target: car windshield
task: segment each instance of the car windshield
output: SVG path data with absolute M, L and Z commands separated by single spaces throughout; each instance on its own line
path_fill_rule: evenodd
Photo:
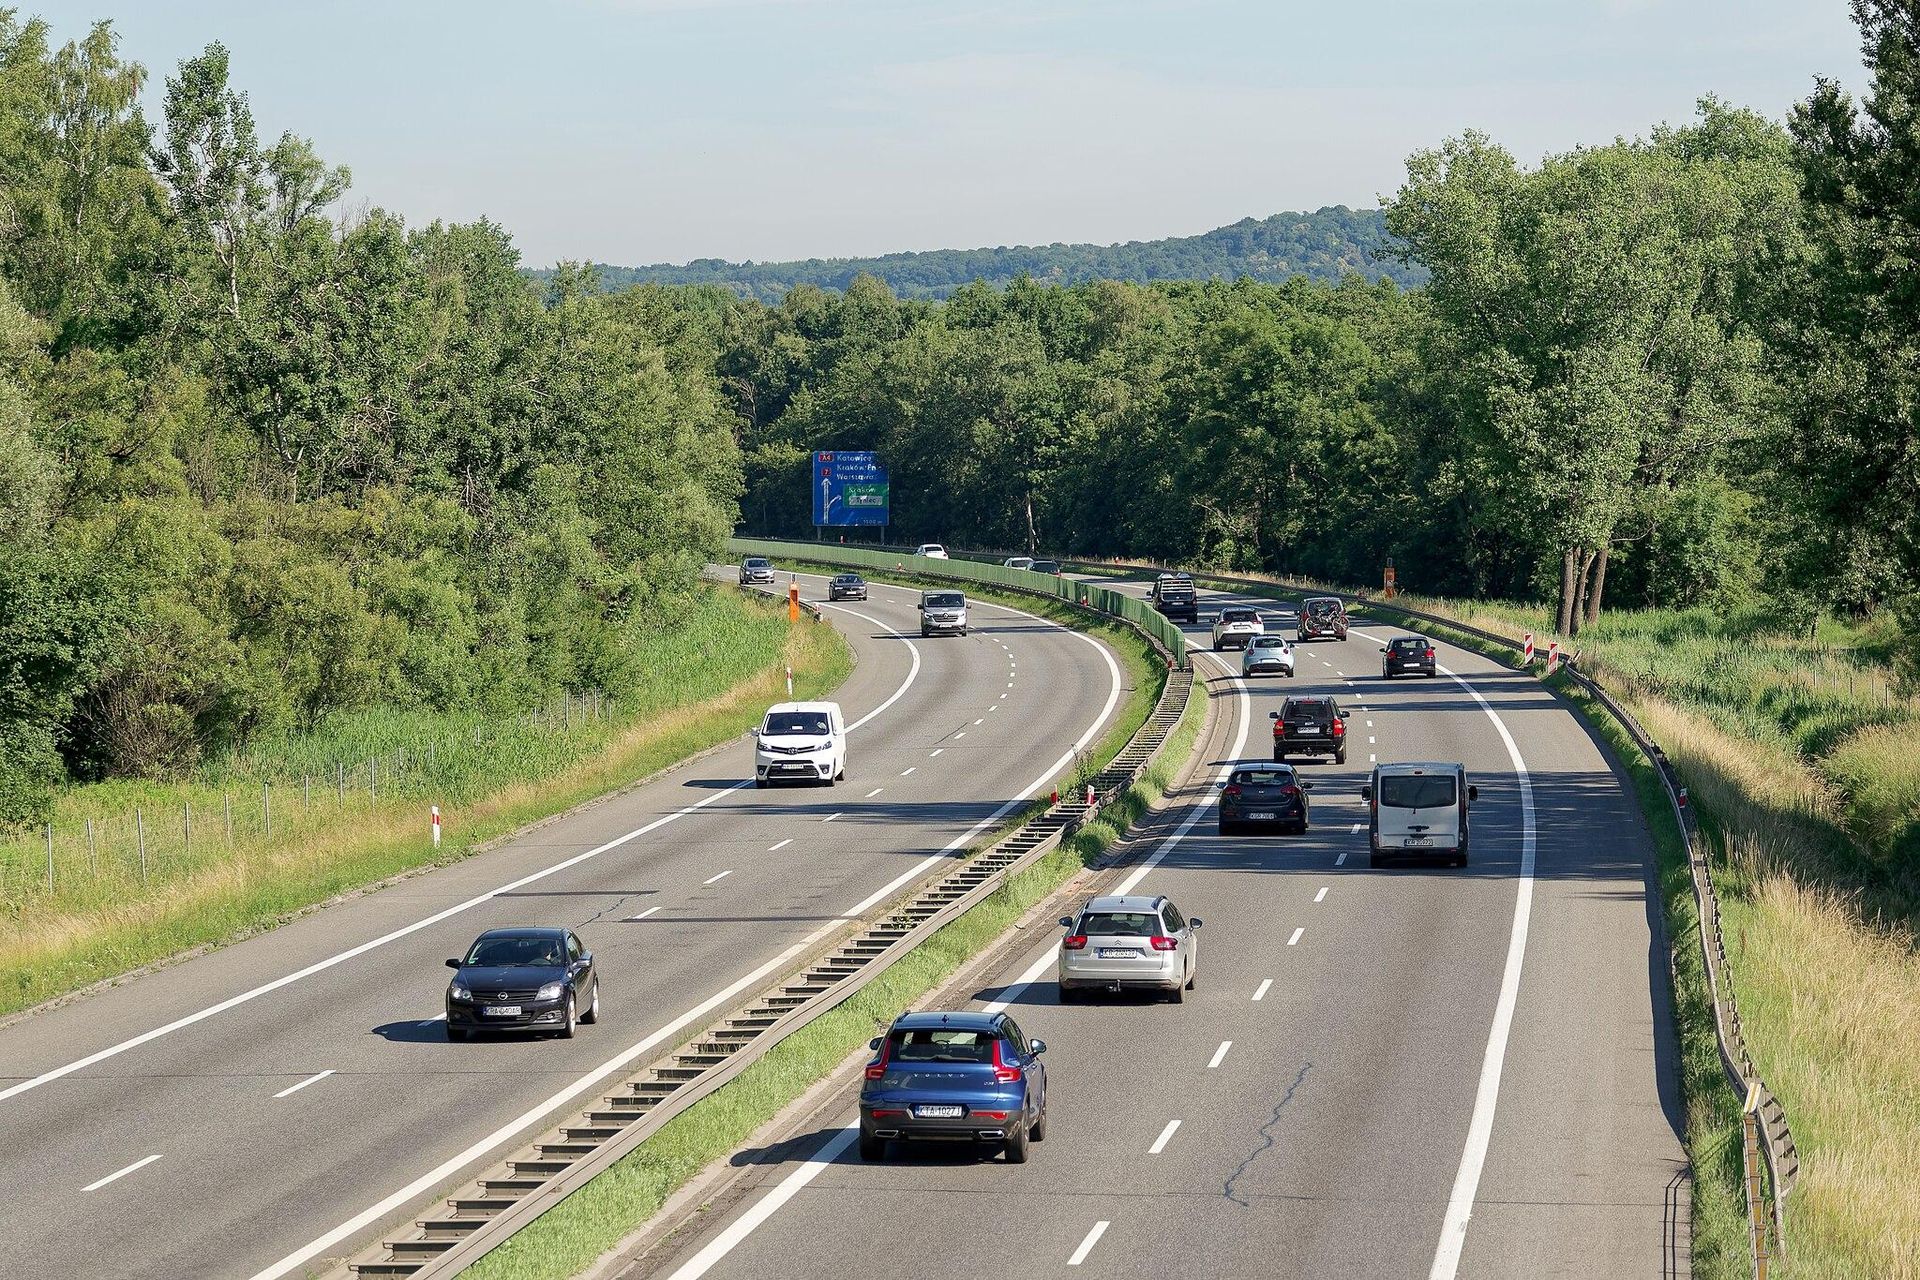
M 1258 622 L 1258 615 L 1255 610 L 1242 608 L 1223 609 L 1219 619 L 1224 623 L 1251 623 Z
M 1151 912 L 1088 912 L 1081 917 L 1078 933 L 1087 936 L 1128 936 L 1151 937 L 1160 935 L 1158 916 Z
M 843 585 L 850 585 L 858 583 L 860 580 L 857 575 L 847 574 L 836 577 L 836 581 Z
M 560 944 L 557 938 L 538 936 L 481 937 L 474 945 L 464 962 L 465 966 L 503 967 L 552 966 L 560 964 Z
M 1405 653 L 1424 652 L 1427 645 L 1425 640 L 1415 637 L 1407 637 L 1394 640 L 1393 645 L 1397 651 Z
M 1254 639 L 1252 647 L 1257 649 L 1266 648 L 1282 649 L 1286 646 L 1284 639 L 1280 637 L 1268 636 L 1261 636 Z
M 782 712 L 768 714 L 763 732 L 768 736 L 789 735 L 824 735 L 829 733 L 828 716 L 818 712 Z
M 750 558 L 745 561 L 745 567 L 750 568 L 764 568 L 769 567 L 769 561 L 763 558 Z
M 939 544 L 925 544 L 919 549 L 924 553 L 929 554 L 942 551 L 945 549 Z
M 1454 804 L 1456 797 L 1456 779 L 1447 775 L 1386 775 L 1381 780 L 1378 794 L 1380 805 L 1388 807 L 1413 809 L 1446 807 Z
M 985 1063 L 991 1061 L 991 1049 L 995 1036 L 989 1032 L 973 1029 L 928 1028 L 896 1031 L 892 1032 L 889 1056 L 890 1060 L 906 1062 L 942 1062 Z
M 1051 574 L 1058 574 L 1060 567 L 1057 561 L 1046 560 L 1036 560 L 1031 567 L 1034 571 Z
M 963 593 L 935 593 L 924 597 L 924 604 L 930 608 L 959 608 L 965 606 L 965 599 Z
M 1294 782 L 1294 776 L 1291 771 L 1275 769 L 1242 769 L 1234 772 L 1231 779 L 1232 783 L 1238 785 L 1266 786 L 1285 785 Z

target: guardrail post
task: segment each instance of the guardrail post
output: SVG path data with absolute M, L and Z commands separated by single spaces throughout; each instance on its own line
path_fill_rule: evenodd
M 1743 1151 L 1754 1280 L 1766 1280 L 1769 1268 L 1769 1249 L 1766 1201 L 1765 1172 L 1759 1145 L 1758 1100 L 1761 1089 L 1757 1081 L 1750 1086 L 1743 1108 Z

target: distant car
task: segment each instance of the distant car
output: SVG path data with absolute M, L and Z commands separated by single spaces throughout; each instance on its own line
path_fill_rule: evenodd
M 1061 564 L 1056 560 L 1036 559 L 1029 568 L 1034 572 L 1058 577 L 1061 573 Z
M 757 556 L 748 556 L 742 562 L 739 572 L 739 585 L 773 584 L 775 580 L 775 571 L 768 558 Z
M 879 1054 L 866 1068 L 860 1096 L 859 1156 L 867 1162 L 884 1160 L 889 1142 L 941 1140 L 1001 1146 L 1009 1163 L 1026 1163 L 1030 1144 L 1045 1139 L 1047 1115 L 1047 1074 L 1041 1059 L 1047 1049 L 1043 1040 L 1029 1040 L 1008 1014 L 971 1011 L 905 1013 L 868 1046 Z
M 1295 656 L 1291 647 L 1281 635 L 1267 633 L 1254 636 L 1245 649 L 1242 664 L 1242 674 L 1249 677 L 1264 674 L 1276 674 L 1291 678 L 1295 675 Z
M 1203 922 L 1185 917 L 1166 896 L 1113 895 L 1092 898 L 1076 917 L 1062 917 L 1059 924 L 1068 931 L 1059 946 L 1057 974 L 1060 998 L 1064 1004 L 1087 990 L 1145 989 L 1161 992 L 1177 1003 L 1196 985 L 1198 964 L 1197 931 Z
M 1215 651 L 1246 648 L 1253 638 L 1263 632 L 1264 626 L 1260 614 L 1254 608 L 1242 606 L 1226 606 L 1221 609 L 1212 627 L 1211 644 Z
M 1303 833 L 1310 826 L 1310 805 L 1306 794 L 1314 785 L 1300 779 L 1292 765 L 1276 763 L 1235 769 L 1222 787 L 1218 816 L 1218 832 L 1225 836 L 1250 825 L 1269 824 Z
M 937 559 L 950 559 L 948 553 L 942 544 L 933 543 L 919 544 L 914 554 L 916 556 Z
M 551 1031 L 563 1038 L 572 1038 L 577 1024 L 598 1022 L 602 996 L 593 957 L 576 934 L 566 928 L 501 928 L 482 933 L 463 956 L 445 962 L 456 971 L 446 992 L 447 1038 L 459 1041 L 474 1033 L 497 1030 Z
M 847 775 L 847 731 L 839 704 L 831 701 L 779 703 L 769 709 L 755 733 L 755 785 L 760 788 L 779 781 L 825 782 L 830 786 Z
M 864 601 L 868 599 L 868 587 L 866 582 L 860 575 L 852 573 L 843 573 L 832 578 L 828 585 L 828 597 L 829 601 L 848 600 L 860 600 Z
M 1383 655 L 1383 679 L 1390 679 L 1397 675 L 1417 673 L 1430 677 L 1437 676 L 1436 651 L 1431 640 L 1419 635 L 1397 636 L 1379 650 Z
M 1302 601 L 1299 610 L 1297 628 L 1298 640 L 1305 641 L 1328 637 L 1344 642 L 1348 637 L 1349 622 L 1343 602 L 1336 597 L 1311 597 Z
M 1395 763 L 1377 765 L 1361 796 L 1369 805 L 1370 865 L 1377 867 L 1392 857 L 1440 858 L 1460 867 L 1467 865 L 1469 854 L 1469 808 L 1477 796 L 1477 787 L 1469 783 L 1464 766 L 1458 763 Z
M 1347 756 L 1347 713 L 1333 697 L 1295 697 L 1284 700 L 1281 710 L 1269 714 L 1273 721 L 1274 761 L 1284 761 L 1292 754 L 1331 755 L 1336 763 L 1345 763 Z
M 1165 617 L 1195 622 L 1198 617 L 1198 599 L 1192 578 L 1187 573 L 1159 573 L 1149 592 L 1149 602 Z
M 921 636 L 925 637 L 936 634 L 956 634 L 965 637 L 968 633 L 968 611 L 965 593 L 954 590 L 930 590 L 922 593 L 919 607 Z
M 1035 563 L 1033 558 L 1024 556 L 1012 556 L 1003 560 L 1003 567 L 1026 570 L 1031 570 Z

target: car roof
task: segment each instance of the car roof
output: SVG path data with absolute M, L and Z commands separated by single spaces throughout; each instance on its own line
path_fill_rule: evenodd
M 1001 1015 L 971 1010 L 949 1011 L 931 1011 L 907 1012 L 894 1020 L 891 1030 L 939 1029 L 943 1027 L 951 1029 L 989 1031 L 997 1029 Z
M 561 927 L 541 926 L 526 926 L 524 927 L 507 927 L 490 929 L 480 934 L 478 939 L 530 937 L 547 938 L 564 936 L 569 930 Z
M 1463 773 L 1466 767 L 1460 762 L 1441 762 L 1437 761 L 1415 762 L 1401 762 L 1376 764 L 1376 769 L 1383 773 L 1407 774 L 1414 775 L 1429 773 Z
M 1394 637 L 1395 640 L 1416 640 L 1425 643 L 1431 643 L 1429 638 L 1419 633 L 1415 633 L 1407 632 Z
M 1110 912 L 1155 912 L 1166 899 L 1162 896 L 1152 895 L 1107 895 L 1092 898 L 1085 904 L 1084 911 Z
M 1275 633 L 1266 633 L 1254 638 L 1253 645 L 1268 647 L 1282 646 L 1286 644 L 1285 637 Z
M 857 573 L 851 572 L 844 572 L 835 576 L 839 579 L 847 579 L 860 577 Z
M 939 594 L 959 594 L 964 595 L 964 591 L 960 587 L 935 588 L 931 588 L 923 589 L 922 594 L 924 596 Z
M 769 708 L 767 714 L 799 712 L 839 712 L 838 703 L 827 701 L 796 701 L 775 704 Z

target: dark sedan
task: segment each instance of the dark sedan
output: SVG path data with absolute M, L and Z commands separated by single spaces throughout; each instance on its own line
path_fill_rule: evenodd
M 1284 764 L 1236 769 L 1224 785 L 1220 799 L 1218 829 L 1220 834 L 1227 835 L 1251 825 L 1270 825 L 1297 832 L 1305 832 L 1310 824 L 1310 807 L 1307 795 L 1313 784 L 1301 781 L 1292 766 Z
M 1398 675 L 1417 673 L 1431 678 L 1437 675 L 1436 651 L 1431 640 L 1418 635 L 1397 636 L 1380 649 L 1383 656 L 1383 679 L 1390 679 Z
M 1001 1147 L 1010 1163 L 1025 1163 L 1030 1142 L 1044 1139 L 1046 1123 L 1046 1073 L 1041 1061 L 1045 1042 L 1028 1039 L 1006 1013 L 957 1011 L 907 1013 L 896 1019 L 886 1034 L 870 1043 L 879 1056 L 867 1066 L 860 1101 L 859 1154 L 864 1161 L 883 1160 L 890 1140 L 942 1140 Z
M 828 584 L 828 597 L 830 601 L 849 600 L 859 600 L 864 601 L 868 599 L 868 587 L 866 582 L 859 574 L 845 573 L 833 577 Z
M 600 988 L 593 958 L 576 934 L 565 928 L 513 928 L 485 931 L 462 958 L 451 958 L 445 963 L 456 971 L 446 994 L 448 1038 L 459 1041 L 472 1033 L 490 1030 L 546 1030 L 571 1039 L 577 1023 L 596 1023 L 600 1012 Z

